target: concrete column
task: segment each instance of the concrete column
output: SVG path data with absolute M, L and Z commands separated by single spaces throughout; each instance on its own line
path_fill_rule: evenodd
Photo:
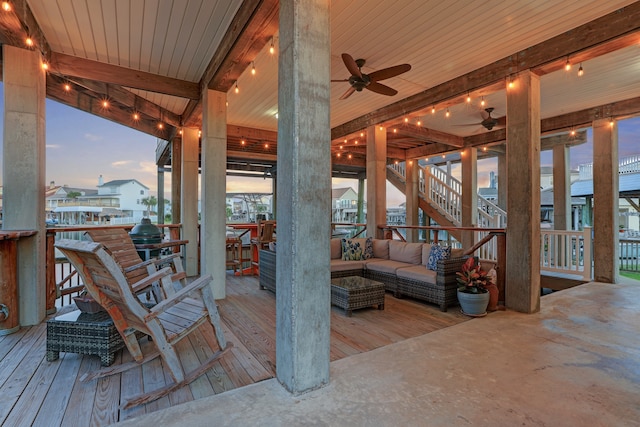
M 417 226 L 419 219 L 418 215 L 419 207 L 419 173 L 418 175 L 419 169 L 417 160 L 407 160 L 405 172 L 406 174 L 405 193 L 406 201 L 406 225 Z M 408 242 L 418 242 L 418 229 L 407 229 L 406 234 L 406 238 Z
M 619 213 L 618 201 L 619 193 L 618 138 L 617 124 L 612 126 L 610 120 L 605 119 L 593 121 L 593 187 L 594 191 L 593 200 L 593 226 L 594 242 L 598 243 L 593 245 L 594 273 L 594 280 L 599 282 L 614 283 L 618 282 L 619 231 L 618 233 Z
M 508 197 L 507 201 L 508 223 L 506 240 L 507 248 L 506 273 L 506 306 L 511 309 L 527 313 L 539 312 L 540 298 L 540 89 L 539 77 L 528 70 L 516 75 L 515 86 L 507 91 L 507 175 Z
M 553 148 L 553 186 L 554 208 L 554 230 L 568 230 L 571 226 L 571 205 L 570 182 L 569 148 L 564 145 L 558 145 Z
M 182 189 L 182 136 L 176 136 L 172 142 L 172 150 L 171 157 L 172 161 L 171 168 L 172 175 L 171 180 L 172 207 L 171 211 L 172 215 L 172 223 L 177 224 L 181 223 Z
M 20 239 L 18 243 L 18 266 L 17 275 L 19 322 L 23 326 L 40 324 L 46 314 L 45 269 L 46 265 L 45 250 L 46 245 L 45 234 L 45 116 L 46 76 L 41 67 L 41 61 L 39 52 L 21 49 L 3 44 L 4 121 L 3 142 L 3 230 L 38 230 L 37 234 L 32 237 Z
M 275 220 L 277 220 L 277 172 L 272 172 L 271 176 L 272 178 L 272 197 L 271 206 L 273 218 Z
M 226 227 L 226 169 L 227 131 L 226 108 L 226 93 L 205 89 L 203 93 L 203 108 L 202 149 L 201 162 L 202 166 L 201 177 L 201 216 L 200 269 L 202 275 L 211 274 L 213 279 L 211 284 L 214 298 L 219 299 L 225 298 L 226 294 L 225 251 Z
M 158 217 L 158 221 L 157 219 L 158 224 L 164 224 L 164 215 L 165 207 L 164 188 L 165 181 L 164 172 L 164 167 L 158 167 L 157 172 L 157 199 L 158 203 L 157 207 Z
M 462 227 L 477 227 L 478 209 L 477 202 L 478 198 L 477 193 L 477 148 L 470 147 L 461 152 L 462 179 Z M 470 248 L 475 244 L 474 231 L 464 231 L 462 234 L 462 244 L 463 248 Z
M 198 129 L 192 128 L 184 128 L 182 140 L 181 197 L 181 218 L 182 222 L 183 238 L 190 241 L 184 248 L 184 254 L 185 270 L 188 276 L 198 275 L 198 180 L 199 158 L 199 140 Z
M 497 155 L 498 164 L 498 168 L 497 187 L 498 185 L 497 194 L 498 201 L 497 206 L 506 211 L 507 197 L 507 188 L 508 190 L 507 181 L 507 165 L 506 154 L 502 153 Z
M 366 217 L 367 230 L 366 234 L 368 237 L 383 238 L 383 231 L 376 228 L 380 224 L 386 224 L 386 169 L 387 147 L 387 137 L 386 128 L 379 126 L 368 126 L 367 131 L 366 162 L 367 185 L 367 219 Z
M 329 2 L 321 0 L 282 0 L 280 4 L 279 29 L 279 69 L 278 172 L 279 178 L 277 200 L 278 217 L 277 232 L 278 238 L 276 314 L 276 350 L 277 378 L 289 392 L 299 394 L 321 387 L 329 382 L 330 342 L 330 258 L 329 250 L 331 206 L 330 110 L 330 47 Z

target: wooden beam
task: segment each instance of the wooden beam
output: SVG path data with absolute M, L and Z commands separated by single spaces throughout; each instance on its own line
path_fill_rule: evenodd
M 397 134 L 408 136 L 416 140 L 429 143 L 439 143 L 448 145 L 454 147 L 459 148 L 463 147 L 464 141 L 462 137 L 428 128 L 409 125 L 403 125 L 401 126 L 397 126 Z
M 175 127 L 182 127 L 182 121 L 181 116 L 163 108 L 127 90 L 120 86 L 110 84 L 81 78 L 74 78 L 69 81 L 88 89 L 111 101 L 115 101 L 122 105 L 131 108 L 131 113 L 135 112 L 149 117 L 159 122 L 164 122 Z
M 199 84 L 195 83 L 114 65 L 77 57 L 56 52 L 52 52 L 50 56 L 50 71 L 65 76 L 83 78 L 143 90 L 190 99 L 198 99 L 200 95 Z
M 569 133 L 565 133 L 554 135 L 546 136 L 541 138 L 541 151 L 549 150 L 559 145 L 569 146 L 574 146 L 582 144 L 587 142 L 587 133 L 585 129 L 580 131 L 576 131 L 574 135 L 572 135 Z
M 13 0 L 9 2 L 12 9 L 8 12 L 3 10 L 0 14 L 0 42 L 3 44 L 8 44 L 16 47 L 28 49 L 37 49 L 45 55 L 51 51 L 46 39 L 32 13 L 26 1 L 27 0 Z M 27 36 L 33 40 L 34 44 L 32 47 L 28 47 L 25 43 Z
M 259 129 L 240 126 L 232 125 L 227 125 L 227 137 L 231 137 L 244 138 L 255 140 L 269 141 L 270 143 L 277 142 L 277 132 Z
M 380 124 L 439 103 L 496 83 L 502 83 L 506 76 L 531 68 L 540 74 L 554 68 L 551 64 L 579 54 L 587 55 L 591 52 L 601 54 L 633 45 L 638 40 L 631 35 L 640 29 L 640 1 L 630 5 L 581 26 L 463 75 L 372 112 L 347 122 L 332 129 L 331 139 L 337 139 L 370 126 Z
M 559 132 L 588 127 L 596 120 L 609 117 L 619 119 L 627 118 L 640 114 L 640 97 L 629 99 L 602 105 L 541 120 L 541 132 L 544 134 Z M 506 133 L 505 129 L 500 129 L 495 131 L 464 137 L 464 146 L 477 146 L 506 140 Z
M 170 139 L 171 135 L 175 134 L 176 130 L 173 126 L 167 125 L 161 130 L 157 128 L 157 121 L 143 118 L 134 121 L 129 110 L 124 108 L 117 103 L 110 103 L 109 108 L 104 108 L 101 104 L 102 100 L 95 97 L 95 94 L 90 91 L 85 92 L 77 89 L 74 85 L 69 91 L 65 91 L 59 77 L 47 75 L 47 97 L 63 104 L 115 122 L 119 124 L 162 139 Z

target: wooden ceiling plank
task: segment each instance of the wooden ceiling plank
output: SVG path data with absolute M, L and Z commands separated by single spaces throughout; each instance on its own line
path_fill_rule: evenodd
M 538 44 L 446 82 L 364 115 L 333 128 L 331 134 L 332 141 L 370 126 L 389 121 L 452 98 L 458 97 L 476 89 L 502 81 L 508 76 L 523 70 L 541 68 L 541 73 L 546 65 L 592 49 L 596 49 L 610 51 L 624 47 L 622 43 L 631 43 L 632 38 L 627 36 L 640 30 L 640 2 L 636 2 L 628 6 Z
M 424 127 L 402 125 L 397 127 L 397 134 L 403 135 L 414 138 L 419 141 L 431 143 L 440 143 L 459 148 L 463 147 L 464 141 L 462 137 L 431 129 Z
M 54 73 L 70 77 L 77 77 L 139 89 L 190 99 L 198 99 L 200 93 L 198 84 L 182 80 L 171 78 L 113 65 L 53 52 L 50 59 L 50 68 Z

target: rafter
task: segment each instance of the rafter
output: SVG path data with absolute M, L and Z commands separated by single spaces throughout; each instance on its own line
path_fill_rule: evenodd
M 83 78 L 143 90 L 190 99 L 197 99 L 201 96 L 198 83 L 167 77 L 128 68 L 77 57 L 56 52 L 52 52 L 50 56 L 50 70 L 62 76 Z

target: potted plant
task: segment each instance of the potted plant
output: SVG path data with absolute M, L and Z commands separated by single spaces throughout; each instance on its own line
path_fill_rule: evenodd
M 460 285 L 457 291 L 458 299 L 464 314 L 472 316 L 481 316 L 485 315 L 490 296 L 487 286 L 493 285 L 487 271 L 483 270 L 475 257 L 469 257 L 462 267 L 462 271 L 456 273 L 456 280 Z

